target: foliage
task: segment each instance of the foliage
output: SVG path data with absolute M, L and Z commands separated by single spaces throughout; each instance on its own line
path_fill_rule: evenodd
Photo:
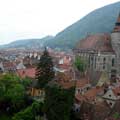
M 24 103 L 23 105 L 25 96 L 25 90 L 24 86 L 20 83 L 20 80 L 16 75 L 12 74 L 3 74 L 5 75 L 0 75 L 0 91 L 1 89 L 0 96 L 0 106 L 3 106 L 3 109 L 5 109 L 9 107 L 10 108 L 14 111 L 15 110 L 16 112 L 19 108 L 23 107 Z
M 72 108 L 74 97 L 74 89 L 75 91 L 74 87 L 73 87 L 69 89 L 65 89 L 55 84 L 51 85 L 49 85 L 46 87 L 46 91 L 45 91 L 46 93 L 44 106 L 44 110 L 47 116 L 48 120 L 69 120 L 70 118 L 70 112 Z
M 85 72 L 87 64 L 86 61 L 81 58 L 82 57 L 77 56 L 75 59 L 75 60 L 74 64 L 77 69 L 81 72 Z
M 114 112 L 113 118 L 118 119 L 120 119 L 120 115 L 117 111 L 115 114 Z
M 41 115 L 42 111 L 43 103 L 33 102 L 33 104 L 25 109 L 17 113 L 13 116 L 12 120 L 35 120 L 36 116 Z
M 11 120 L 11 116 L 4 114 L 5 115 L 0 115 L 0 120 Z
M 26 77 L 27 78 L 23 78 L 21 82 L 22 84 L 25 88 L 26 89 L 32 84 L 32 80 L 30 78 Z
M 52 59 L 49 54 L 47 50 L 48 49 L 45 49 L 42 56 L 41 57 L 39 63 L 37 67 L 36 78 L 38 81 L 38 87 L 40 88 L 44 88 L 46 84 L 54 78 L 54 72 Z

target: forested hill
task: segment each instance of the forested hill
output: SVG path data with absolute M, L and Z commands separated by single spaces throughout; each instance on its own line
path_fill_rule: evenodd
M 69 48 L 73 48 L 77 42 L 78 41 L 82 38 L 86 36 L 87 34 L 91 34 L 107 32 L 109 33 L 111 32 L 113 28 L 117 18 L 120 11 L 120 2 L 116 2 L 118 3 L 111 4 L 104 7 L 98 9 L 90 13 L 86 16 L 70 26 L 62 31 L 63 32 L 58 33 L 52 41 L 48 41 L 48 45 L 53 46 L 51 47 L 56 47 L 56 46 L 64 48 L 68 47 Z
M 93 11 L 94 12 L 89 13 L 89 14 L 78 21 L 65 29 L 57 34 L 55 37 L 49 36 L 46 37 L 41 39 L 34 39 L 18 41 L 13 42 L 7 45 L 1 46 L 1 48 L 33 48 L 37 48 L 45 46 L 49 46 L 53 48 L 60 48 L 64 49 L 73 48 L 79 40 L 83 38 L 87 35 L 98 33 L 109 33 L 113 30 L 114 26 L 115 23 L 117 18 L 120 11 L 120 2 L 116 2 L 118 3 L 111 4 Z

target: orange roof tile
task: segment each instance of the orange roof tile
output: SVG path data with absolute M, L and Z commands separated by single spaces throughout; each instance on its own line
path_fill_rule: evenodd
M 86 101 L 86 99 L 83 95 L 79 94 L 76 94 L 75 97 L 76 100 L 80 102 L 82 101 Z
M 112 48 L 111 42 L 111 38 L 109 34 L 98 34 L 94 35 L 90 35 L 85 38 L 85 39 L 79 41 L 81 42 L 77 45 L 77 49 L 88 50 L 92 50 L 104 52 L 114 52 Z
M 22 78 L 28 77 L 32 78 L 36 78 L 35 77 L 36 68 L 28 68 L 24 69 L 21 69 L 17 70 L 17 74 Z
M 83 78 L 81 79 L 76 81 L 76 87 L 79 88 L 83 87 L 87 84 L 89 84 L 89 80 L 85 78 Z
M 97 95 L 99 93 L 103 91 L 103 88 L 101 87 L 97 87 L 93 88 L 87 91 L 84 95 L 88 100 L 94 100 L 94 99 Z

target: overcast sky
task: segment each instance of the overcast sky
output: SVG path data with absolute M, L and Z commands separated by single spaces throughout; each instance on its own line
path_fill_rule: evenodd
M 120 0 L 0 0 L 0 44 L 4 44 L 16 40 L 28 38 L 39 38 L 43 37 L 47 35 L 55 35 L 62 30 L 77 21 L 84 16 L 95 9 L 116 2 Z

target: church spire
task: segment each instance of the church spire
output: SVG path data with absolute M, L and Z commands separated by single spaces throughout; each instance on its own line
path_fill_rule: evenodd
M 113 32 L 120 32 L 120 11 L 119 13 L 116 24 L 115 25 Z

